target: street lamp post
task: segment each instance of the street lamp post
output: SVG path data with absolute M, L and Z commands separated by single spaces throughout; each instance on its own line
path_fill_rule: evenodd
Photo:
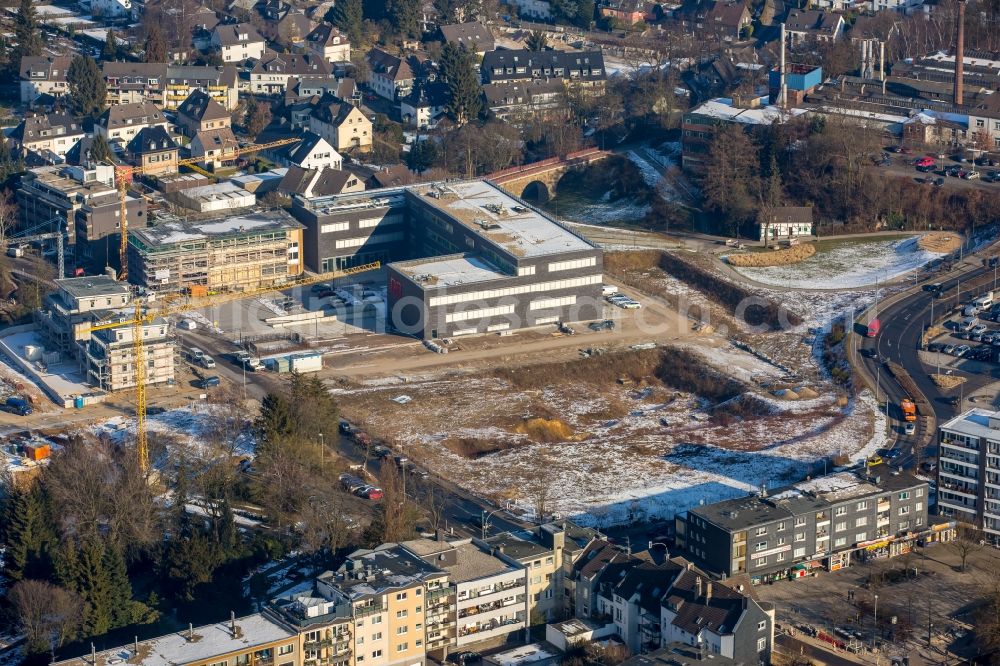
M 320 448 L 320 452 L 321 468 L 323 467 L 324 457 L 324 436 L 322 432 L 318 433 Z
M 875 650 L 878 631 L 877 622 L 877 611 L 878 597 L 877 593 L 874 597 L 874 624 L 873 631 L 872 650 Z
M 482 510 L 481 515 L 481 537 L 484 541 L 487 538 L 488 530 L 490 523 L 488 522 L 490 518 L 500 511 L 502 510 L 498 508 L 487 514 L 486 510 Z

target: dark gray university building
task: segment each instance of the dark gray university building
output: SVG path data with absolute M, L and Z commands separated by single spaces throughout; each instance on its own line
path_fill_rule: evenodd
M 677 545 L 708 572 L 730 576 L 747 575 L 756 583 L 804 575 L 811 569 L 837 570 L 869 559 L 890 557 L 909 552 L 915 543 L 949 539 L 953 534 L 954 522 L 945 521 L 928 524 L 929 489 L 927 482 L 881 464 L 856 471 L 846 471 L 805 481 L 771 493 L 763 493 L 694 508 L 676 518 Z
M 603 258 L 601 250 L 573 231 L 486 181 L 476 180 L 411 186 L 305 200 L 297 197 L 293 213 L 305 226 L 304 257 L 307 268 L 320 273 L 377 261 L 392 262 L 388 267 L 388 314 L 395 329 L 427 339 L 506 330 L 601 318 L 604 309 L 601 297 Z

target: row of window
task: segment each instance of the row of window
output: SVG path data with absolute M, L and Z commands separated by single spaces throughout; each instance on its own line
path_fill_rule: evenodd
M 534 292 L 553 291 L 603 283 L 603 278 L 601 274 L 589 276 L 524 285 L 499 289 L 487 290 L 431 297 L 428 302 L 430 307 L 497 298 Z
M 591 256 L 587 258 L 549 263 L 548 268 L 548 272 L 554 272 L 596 266 L 596 257 Z
M 462 312 L 457 312 L 446 314 L 446 323 L 450 323 L 472 319 L 477 319 L 507 314 L 512 314 L 515 306 L 511 304 Z
M 532 301 L 529 305 L 529 310 L 536 310 L 561 307 L 575 304 L 577 299 L 575 295 L 563 297 L 543 299 Z
M 392 232 L 394 233 L 375 234 L 365 237 L 360 237 L 337 240 L 334 246 L 338 249 L 342 249 L 352 247 L 358 247 L 367 244 L 371 244 L 391 242 L 405 239 L 405 232 Z

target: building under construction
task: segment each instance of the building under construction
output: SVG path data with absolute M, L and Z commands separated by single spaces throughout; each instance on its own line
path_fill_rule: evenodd
M 175 219 L 129 233 L 128 261 L 130 280 L 156 291 L 179 291 L 192 288 L 210 291 L 239 291 L 278 285 L 300 276 L 303 271 L 302 248 L 302 225 L 282 210 L 252 213 L 196 222 Z
M 47 297 L 43 308 L 35 316 L 45 350 L 76 361 L 90 383 L 106 391 L 115 391 L 135 387 L 135 354 L 133 340 L 131 294 L 128 286 L 110 276 L 98 275 L 56 280 L 57 291 Z M 168 383 L 174 376 L 174 341 L 168 334 L 168 327 L 165 321 L 158 319 L 143 326 L 146 384 Z M 122 322 L 121 326 L 91 332 L 91 326 L 117 320 Z

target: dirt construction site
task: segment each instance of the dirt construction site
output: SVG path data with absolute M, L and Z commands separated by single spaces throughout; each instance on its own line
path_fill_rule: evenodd
M 616 320 L 615 330 L 595 332 L 580 324 L 573 335 L 528 330 L 508 337 L 486 336 L 456 339 L 448 354 L 421 353 L 416 342 L 377 354 L 338 356 L 324 372 L 346 418 L 426 468 L 525 517 L 570 517 L 590 525 L 611 525 L 633 520 L 669 518 L 691 506 L 786 484 L 869 455 L 884 444 L 885 421 L 870 395 L 835 381 L 823 352 L 831 320 L 874 299 L 874 290 L 795 293 L 755 286 L 748 309 L 710 283 L 742 289 L 710 260 L 686 255 L 680 268 L 653 251 L 608 253 L 605 279 L 642 303 L 642 310 L 622 310 L 609 305 L 606 314 Z M 770 317 L 774 326 L 760 324 Z

